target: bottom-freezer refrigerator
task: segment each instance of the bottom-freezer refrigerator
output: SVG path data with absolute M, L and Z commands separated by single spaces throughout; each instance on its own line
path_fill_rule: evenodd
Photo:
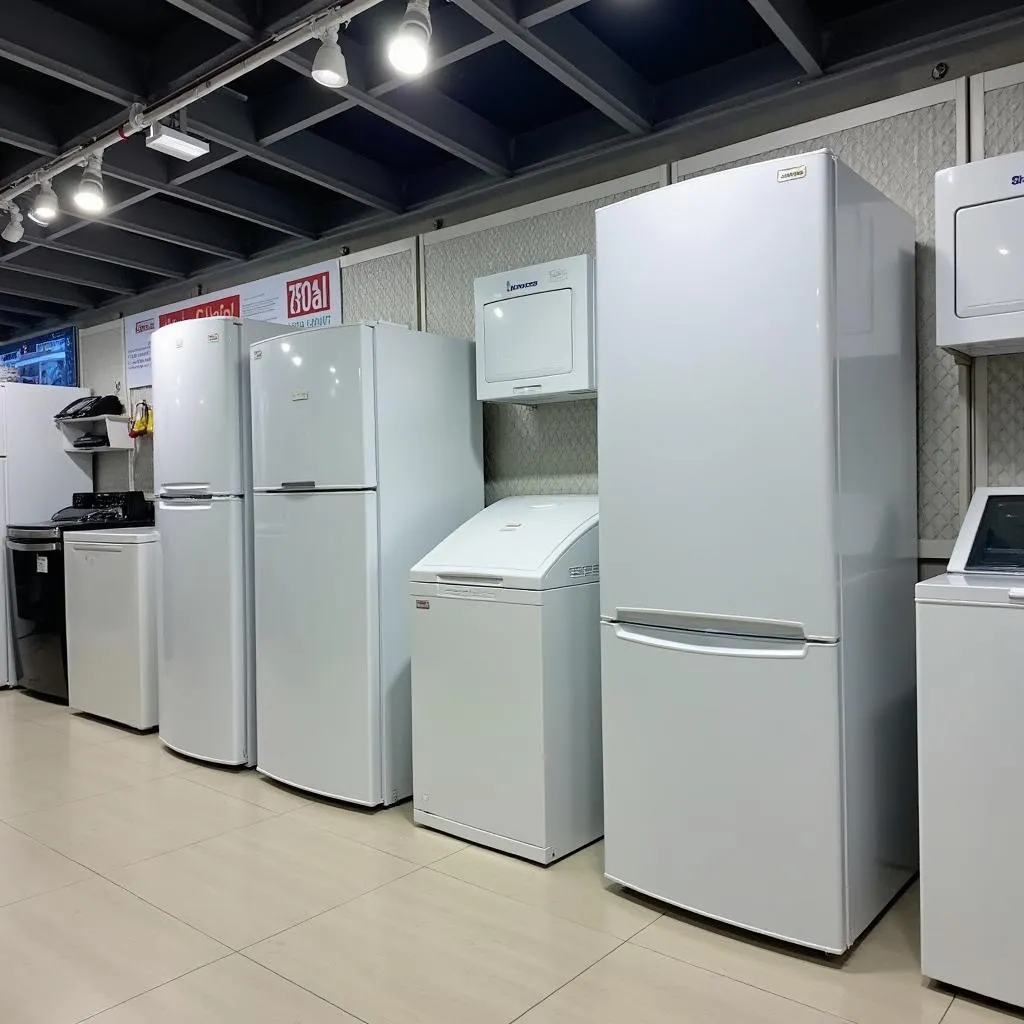
M 407 591 L 410 567 L 483 505 L 480 409 L 474 397 L 472 345 L 387 325 L 354 325 L 307 331 L 254 345 L 251 353 L 258 769 L 270 777 L 317 794 L 370 806 L 397 802 L 412 793 L 410 655 Z
M 910 217 L 825 151 L 712 174 L 627 200 L 597 212 L 599 353 L 603 388 L 598 410 L 606 875 L 625 885 L 700 914 L 808 947 L 839 953 L 848 948 L 912 876 L 917 864 L 913 598 L 916 570 L 915 356 L 913 312 L 914 228 Z

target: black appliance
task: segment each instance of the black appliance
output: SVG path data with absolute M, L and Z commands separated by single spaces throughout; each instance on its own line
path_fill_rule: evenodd
M 105 415 L 121 415 L 124 411 L 124 407 L 120 399 L 115 394 L 105 396 L 88 396 L 76 399 L 59 411 L 53 418 L 57 421 L 61 420 L 94 417 Z
M 139 491 L 124 492 L 74 493 L 72 504 L 58 511 L 47 522 L 34 524 L 12 524 L 8 526 L 6 542 L 10 593 L 11 624 L 17 680 L 27 689 L 66 701 L 68 697 L 67 655 L 64 580 L 63 536 L 66 531 L 154 525 L 154 505 Z

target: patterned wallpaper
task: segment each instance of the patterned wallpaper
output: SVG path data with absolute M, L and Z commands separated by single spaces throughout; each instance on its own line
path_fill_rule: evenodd
M 959 483 L 958 374 L 952 357 L 936 347 L 935 322 L 934 179 L 937 170 L 956 163 L 956 110 L 951 101 L 765 153 L 715 169 L 826 148 L 913 216 L 917 224 L 917 284 L 919 537 L 928 540 L 955 540 L 959 525 Z
M 996 486 L 1011 486 L 1024 484 L 1024 355 L 988 357 L 988 484 Z M 989 91 L 985 97 L 985 157 L 991 157 L 1024 150 L 1024 85 L 1013 85 Z M 978 481 L 979 486 L 987 481 Z
M 473 282 L 476 277 L 584 253 L 596 253 L 594 210 L 648 189 L 640 188 L 431 244 L 425 246 L 426 327 L 429 331 L 460 338 L 474 338 Z M 534 407 L 488 403 L 484 406 L 484 431 L 486 498 L 488 503 L 508 496 L 530 493 L 597 493 L 597 427 L 595 399 L 546 404 Z
M 366 320 L 382 320 L 415 328 L 417 321 L 417 300 L 415 276 L 415 253 L 411 250 L 376 258 L 341 268 L 343 314 L 345 322 L 356 322 Z

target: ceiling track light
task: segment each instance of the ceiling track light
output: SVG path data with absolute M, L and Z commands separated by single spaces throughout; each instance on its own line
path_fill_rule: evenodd
M 20 208 L 12 201 L 7 208 L 8 222 L 0 233 L 0 237 L 4 240 L 10 243 L 18 243 L 24 235 L 23 218 Z
M 429 62 L 429 46 L 432 30 L 429 8 L 429 0 L 408 0 L 406 12 L 400 27 L 391 40 L 388 49 L 388 58 L 392 66 L 401 74 L 408 77 L 418 76 L 426 70 Z
M 42 226 L 46 226 L 52 223 L 59 215 L 59 205 L 57 197 L 53 189 L 51 181 L 47 179 L 42 182 L 28 215 L 33 222 Z
M 312 64 L 311 77 L 319 84 L 327 88 L 336 89 L 345 87 L 349 81 L 346 60 L 338 43 L 338 26 L 332 25 L 319 34 L 321 42 Z
M 106 206 L 103 187 L 101 166 L 102 160 L 102 151 L 89 155 L 82 176 L 73 197 L 75 205 L 83 212 L 89 214 L 97 214 L 102 212 Z

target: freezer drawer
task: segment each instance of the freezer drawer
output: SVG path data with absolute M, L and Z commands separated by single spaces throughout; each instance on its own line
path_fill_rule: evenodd
M 160 737 L 168 746 L 184 754 L 217 763 L 243 764 L 248 762 L 247 719 L 250 688 L 247 652 L 247 587 L 244 504 L 242 498 L 158 502 L 157 525 L 161 539 L 160 626 L 158 640 Z
M 330 492 L 326 493 L 259 494 L 254 497 L 255 536 L 258 769 L 273 778 L 319 794 L 368 805 L 383 803 L 381 753 L 377 541 L 377 500 L 374 492 Z
M 744 640 L 716 635 L 602 624 L 602 677 L 606 874 L 625 885 L 694 912 L 806 946 L 838 952 L 846 948 L 839 711 L 839 646 Z

